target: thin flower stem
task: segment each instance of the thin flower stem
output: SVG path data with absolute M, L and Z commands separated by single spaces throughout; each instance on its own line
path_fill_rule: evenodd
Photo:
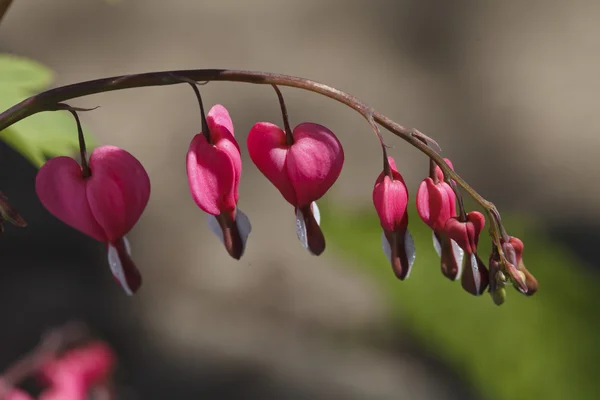
M 213 69 L 199 69 L 145 73 L 93 80 L 64 86 L 49 90 L 24 100 L 0 114 L 0 131 L 27 117 L 39 112 L 54 110 L 59 102 L 93 94 L 139 87 L 171 85 L 182 83 L 182 78 L 198 81 L 224 81 L 285 86 L 307 90 L 333 99 L 344 104 L 358 112 L 368 121 L 371 115 L 374 121 L 422 152 L 438 164 L 447 179 L 452 179 L 485 210 L 494 227 L 492 237 L 501 257 L 503 257 L 500 241 L 501 231 L 501 222 L 496 220 L 495 206 L 480 195 L 461 177 L 450 168 L 437 151 L 421 141 L 423 134 L 416 130 L 404 127 L 382 114 L 374 110 L 356 97 L 330 86 L 304 78 L 272 73 L 235 70 Z
M 289 146 L 293 145 L 294 143 L 293 133 L 289 123 L 289 119 L 287 109 L 284 98 L 280 90 L 277 85 L 271 85 L 277 94 L 281 110 L 284 127 L 286 135 L 286 144 Z
M 198 83 L 194 80 L 183 77 L 179 77 L 182 83 L 184 82 L 189 84 L 194 92 L 195 96 L 196 96 L 200 111 L 202 132 L 208 143 L 212 144 L 211 137 L 206 118 L 205 110 L 203 104 L 202 98 L 200 92 L 198 88 Z

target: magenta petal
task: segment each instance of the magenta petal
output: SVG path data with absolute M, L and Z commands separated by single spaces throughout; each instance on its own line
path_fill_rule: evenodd
M 339 176 L 343 167 L 344 155 L 341 144 L 334 134 L 326 127 L 313 123 L 301 123 L 293 130 L 294 142 L 290 149 L 286 162 L 288 176 L 294 188 L 297 198 L 297 207 L 304 207 L 321 198 L 335 182 Z
M 286 143 L 285 132 L 280 128 L 272 123 L 261 122 L 254 125 L 249 132 L 247 140 L 247 145 L 249 154 L 253 162 L 261 172 L 280 192 L 289 203 L 295 206 L 297 203 L 296 193 L 289 179 L 286 164 L 286 159 L 288 155 L 289 147 Z
M 408 222 L 406 213 L 408 200 L 408 193 L 405 185 L 403 181 L 396 180 L 392 181 L 388 176 L 384 176 L 382 182 L 376 184 L 373 193 L 373 201 L 381 223 L 382 228 L 386 231 L 391 232 L 395 231 L 402 227 L 405 227 Z
M 66 224 L 90 236 L 99 241 L 106 242 L 107 237 L 103 229 L 96 220 L 90 208 L 86 192 L 86 181 L 83 177 L 81 167 L 74 159 L 67 157 L 56 157 L 45 163 L 38 172 L 36 178 L 36 192 L 41 202 L 48 211 Z
M 92 175 L 87 181 L 87 195 L 91 210 L 96 220 L 106 233 L 108 243 L 114 241 L 128 233 L 138 221 L 146 206 L 150 195 L 150 180 L 145 170 L 139 161 L 125 150 L 112 146 L 102 146 L 92 152 L 89 163 Z
M 218 215 L 223 211 L 234 211 L 236 206 L 237 178 L 234 165 L 228 153 L 208 143 L 202 134 L 198 134 L 192 139 L 187 156 L 187 172 L 190 191 L 195 202 L 204 212 L 214 215 Z
M 236 203 L 238 198 L 238 186 L 242 171 L 242 165 L 240 148 L 234 136 L 233 124 L 230 116 L 227 110 L 220 104 L 213 106 L 207 115 L 207 122 L 210 132 L 212 142 L 217 148 L 228 154 L 234 166 L 235 172 L 235 186 L 234 195 Z

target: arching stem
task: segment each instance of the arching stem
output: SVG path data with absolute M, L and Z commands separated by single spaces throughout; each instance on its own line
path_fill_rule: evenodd
M 495 206 L 480 195 L 461 177 L 450 168 L 437 151 L 421 141 L 424 135 L 414 129 L 406 128 L 373 109 L 357 98 L 336 88 L 304 78 L 272 73 L 236 70 L 212 69 L 198 69 L 147 73 L 119 76 L 82 82 L 52 89 L 26 99 L 0 114 L 0 131 L 25 118 L 39 112 L 55 110 L 57 103 L 84 96 L 111 91 L 140 87 L 171 85 L 183 83 L 181 77 L 195 81 L 224 81 L 285 86 L 297 88 L 313 92 L 333 99 L 348 106 L 361 114 L 369 123 L 371 119 L 395 135 L 401 138 L 435 161 L 442 170 L 446 179 L 453 180 L 484 209 L 491 222 L 492 238 L 500 256 L 504 258 L 500 242 L 501 232 L 501 222 L 497 220 Z

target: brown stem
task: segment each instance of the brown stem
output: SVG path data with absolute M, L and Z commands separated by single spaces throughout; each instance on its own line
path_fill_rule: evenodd
M 7 12 L 12 3 L 12 0 L 0 0 L 0 23 Z
M 289 146 L 293 145 L 294 143 L 293 133 L 290 126 L 289 121 L 287 109 L 282 93 L 277 85 L 271 85 L 276 92 L 280 105 L 282 116 L 285 131 L 286 135 L 286 144 Z
M 205 112 L 202 99 L 200 92 L 198 88 L 198 83 L 194 80 L 183 77 L 179 77 L 182 83 L 184 82 L 189 84 L 194 92 L 195 96 L 196 96 L 200 111 L 202 132 L 205 138 L 209 144 L 213 144 L 212 143 L 211 137 L 206 118 Z
M 493 204 L 483 198 L 462 178 L 448 166 L 439 153 L 421 141 L 422 135 L 418 131 L 404 127 L 382 114 L 374 110 L 356 97 L 330 86 L 304 78 L 272 73 L 235 70 L 213 69 L 200 69 L 196 70 L 186 70 L 146 73 L 99 79 L 64 86 L 49 90 L 24 100 L 0 114 L 0 131 L 27 117 L 39 112 L 52 110 L 56 103 L 79 97 L 105 92 L 140 87 L 170 85 L 182 83 L 181 77 L 197 81 L 224 81 L 285 86 L 299 88 L 326 96 L 344 104 L 358 112 L 369 122 L 373 119 L 377 123 L 415 147 L 438 164 L 447 179 L 452 179 L 482 207 L 493 222 L 494 230 L 492 237 L 502 257 L 499 223 L 492 212 L 495 208 Z

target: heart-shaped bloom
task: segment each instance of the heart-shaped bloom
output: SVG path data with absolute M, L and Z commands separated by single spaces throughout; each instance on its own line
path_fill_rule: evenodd
M 408 199 L 408 191 L 402 176 L 397 170 L 394 160 L 388 156 L 389 169 L 386 174 L 385 170 L 377 177 L 373 192 L 373 202 L 383 230 L 382 239 L 383 249 L 391 264 L 395 275 L 401 280 L 408 278 L 416 257 L 414 241 L 408 230 L 408 215 L 407 211 Z
M 236 259 L 240 259 L 245 249 L 246 242 L 251 230 L 251 225 L 246 215 L 237 207 L 238 197 L 238 188 L 242 170 L 240 150 L 234 135 L 234 131 L 232 121 L 228 112 L 222 105 L 214 105 L 206 116 L 207 132 L 202 132 L 194 136 L 190 144 L 186 159 L 188 180 L 191 194 L 196 203 L 208 216 L 209 227 L 217 236 L 225 246 L 229 254 Z
M 103 342 L 91 342 L 83 347 L 72 349 L 55 359 L 51 359 L 42 366 L 40 372 L 41 378 L 49 387 L 40 395 L 40 400 L 56 400 L 60 399 L 79 400 L 86 400 L 92 389 L 105 383 L 112 372 L 116 358 L 111 348 Z
M 488 271 L 482 261 L 477 254 L 477 248 L 479 236 L 485 225 L 485 217 L 480 213 L 475 211 L 467 214 L 466 221 L 461 221 L 455 217 L 451 218 L 446 222 L 445 231 L 449 238 L 456 242 L 459 247 L 465 252 L 461 282 L 463 288 L 468 292 L 474 295 L 480 295 L 484 292 L 488 285 L 489 281 Z
M 438 165 L 431 172 L 432 176 L 425 178 L 421 183 L 418 189 L 416 197 L 416 204 L 418 213 L 422 220 L 432 229 L 433 243 L 436 251 L 441 260 L 441 269 L 443 274 L 451 280 L 456 280 L 461 276 L 463 259 L 464 253 L 458 245 L 446 235 L 444 228 L 447 221 L 452 217 L 456 217 L 456 196 L 449 184 L 444 181 L 444 175 Z M 446 159 L 444 160 L 452 167 L 450 160 Z
M 112 146 L 102 146 L 92 152 L 89 162 L 91 176 L 85 177 L 81 167 L 75 159 L 62 156 L 51 159 L 42 166 L 36 177 L 36 192 L 41 202 L 48 211 L 68 225 L 108 245 L 108 259 L 112 274 L 128 295 L 134 294 L 141 285 L 141 276 L 130 256 L 130 248 L 125 236 L 137 222 L 146 206 L 150 195 L 150 183 L 148 175 L 139 161 L 125 150 Z
M 343 149 L 335 134 L 322 125 L 311 123 L 301 123 L 292 130 L 293 143 L 290 144 L 285 132 L 279 126 L 266 122 L 261 122 L 254 125 L 249 132 L 247 143 L 249 154 L 255 165 L 280 192 L 287 201 L 295 207 L 297 234 L 304 247 L 317 256 L 325 250 L 325 240 L 319 225 L 320 216 L 316 201 L 322 197 L 336 181 L 342 170 L 344 159 Z

